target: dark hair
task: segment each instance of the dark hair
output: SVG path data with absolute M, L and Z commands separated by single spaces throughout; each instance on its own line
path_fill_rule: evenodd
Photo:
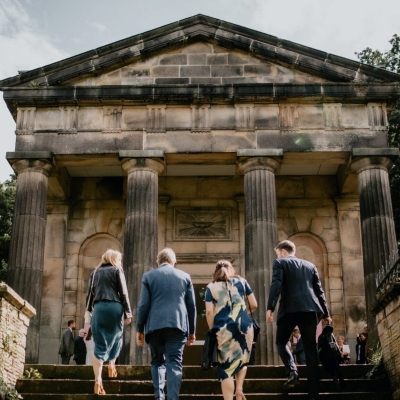
M 76 321 L 74 320 L 68 320 L 67 325 L 69 327 Z
M 216 265 L 216 267 L 213 276 L 213 281 L 228 281 L 233 274 L 234 276 L 234 270 L 232 265 L 229 261 L 225 260 L 219 260 Z
M 294 254 L 296 251 L 296 247 L 294 243 L 288 240 L 284 240 L 277 245 L 274 250 L 285 250 L 290 254 Z
M 89 327 L 86 338 L 86 340 L 91 340 L 92 336 L 92 332 L 91 327 Z

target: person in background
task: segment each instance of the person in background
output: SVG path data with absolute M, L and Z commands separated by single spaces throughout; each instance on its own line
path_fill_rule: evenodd
M 86 357 L 86 365 L 93 365 L 93 364 L 94 344 L 91 327 L 90 326 L 85 340 L 86 350 L 87 350 Z
M 80 328 L 79 332 L 79 336 L 75 339 L 74 344 L 74 359 L 77 365 L 85 365 L 86 357 L 87 349 L 86 351 L 86 346 L 84 340 L 87 334 L 85 330 Z
M 336 339 L 342 359 L 341 364 L 349 364 L 350 362 L 350 349 L 349 345 L 344 344 L 344 336 L 338 336 Z
M 68 327 L 63 334 L 59 349 L 59 353 L 61 356 L 63 366 L 64 365 L 68 365 L 70 361 L 70 359 L 74 353 L 74 341 L 73 332 L 76 328 L 76 324 L 75 320 L 69 320 L 67 324 L 69 326 Z
M 296 346 L 292 353 L 296 357 L 296 361 L 298 365 L 306 365 L 306 361 L 304 347 L 299 328 L 295 328 L 292 333 L 293 337 L 295 337 L 297 340 Z
M 185 272 L 174 267 L 176 263 L 176 256 L 173 250 L 165 247 L 157 256 L 158 267 L 143 274 L 142 279 L 140 297 L 137 310 L 136 339 L 137 345 L 143 347 L 145 339 L 149 345 L 151 353 L 151 370 L 155 399 L 165 399 L 165 379 L 167 375 L 167 386 L 168 400 L 178 400 L 182 378 L 182 366 L 184 345 L 191 346 L 195 342 L 196 316 L 196 308 L 194 290 L 190 275 Z
M 121 264 L 122 256 L 120 252 L 110 249 L 104 253 L 100 264 L 90 275 L 88 290 L 86 298 L 87 311 L 92 313 L 91 326 L 94 344 L 93 368 L 95 379 L 94 394 L 101 395 L 105 395 L 105 391 L 103 387 L 101 374 L 104 361 L 109 361 L 108 368 L 108 376 L 112 378 L 117 377 L 117 372 L 115 366 L 115 361 L 119 354 L 122 346 L 123 330 L 123 326 L 131 323 L 132 315 L 126 283 L 125 276 Z
M 250 310 L 254 311 L 257 307 L 257 301 L 248 283 L 244 278 L 237 276 L 230 262 L 226 260 L 221 260 L 217 262 L 213 277 L 213 281 L 207 286 L 205 298 L 207 324 L 216 334 L 218 346 L 218 375 L 224 400 L 232 400 L 235 394 L 237 400 L 246 400 L 243 391 L 243 387 L 251 352 L 254 334 L 252 321 L 246 309 L 245 296 L 248 300 Z
M 358 333 L 356 340 L 357 340 L 356 349 L 356 364 L 366 364 L 367 359 L 366 358 L 366 348 L 367 338 L 364 333 L 360 333 L 359 335 Z

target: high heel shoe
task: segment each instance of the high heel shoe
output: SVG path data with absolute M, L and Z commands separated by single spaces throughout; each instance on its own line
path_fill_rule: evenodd
M 111 378 L 116 378 L 117 376 L 117 371 L 115 365 L 108 365 L 108 377 Z
M 97 395 L 104 395 L 107 393 L 104 390 L 102 383 L 103 382 L 95 382 L 94 389 L 94 394 Z

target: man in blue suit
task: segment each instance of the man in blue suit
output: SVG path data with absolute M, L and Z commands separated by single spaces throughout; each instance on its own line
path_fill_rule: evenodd
M 298 373 L 292 353 L 288 348 L 287 343 L 295 326 L 299 327 L 302 336 L 306 359 L 309 389 L 309 399 L 317 399 L 319 391 L 318 359 L 316 345 L 316 327 L 322 317 L 326 323 L 331 323 L 324 292 L 322 288 L 317 269 L 315 265 L 309 262 L 295 257 L 296 248 L 293 242 L 286 240 L 278 244 L 275 249 L 277 257 L 273 264 L 273 272 L 267 308 L 267 322 L 273 323 L 273 315 L 279 296 L 281 297 L 277 318 L 277 324 L 276 341 L 278 352 L 285 366 L 288 377 L 285 387 L 292 387 L 299 382 Z
M 139 299 L 136 329 L 136 340 L 138 345 L 143 347 L 145 339 L 151 350 L 151 369 L 155 399 L 165 399 L 165 375 L 167 375 L 167 386 L 168 400 L 178 400 L 181 385 L 183 352 L 185 344 L 189 346 L 193 344 L 195 340 L 196 316 L 195 296 L 190 275 L 173 267 L 176 263 L 176 256 L 172 249 L 165 248 L 158 254 L 157 259 L 158 268 L 145 273 L 142 278 L 140 299 Z

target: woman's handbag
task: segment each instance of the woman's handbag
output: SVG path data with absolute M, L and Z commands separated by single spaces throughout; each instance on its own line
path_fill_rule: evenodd
M 261 329 L 260 326 L 256 320 L 253 316 L 247 295 L 246 296 L 246 297 L 248 305 L 250 312 L 253 328 L 254 333 L 252 346 L 250 356 L 249 363 L 247 364 L 252 365 L 256 365 L 256 361 L 255 356 L 256 345 L 259 335 Z
M 201 357 L 201 370 L 208 370 L 211 366 L 215 366 L 218 364 L 217 351 L 217 347 L 218 345 L 216 336 L 214 331 L 208 330 L 202 350 Z
M 91 287 L 88 299 L 86 310 L 84 316 L 84 323 L 89 325 L 91 324 L 92 312 L 88 311 L 89 305 L 91 301 L 92 296 L 94 296 L 93 287 L 96 270 L 95 269 L 93 275 L 92 280 Z

